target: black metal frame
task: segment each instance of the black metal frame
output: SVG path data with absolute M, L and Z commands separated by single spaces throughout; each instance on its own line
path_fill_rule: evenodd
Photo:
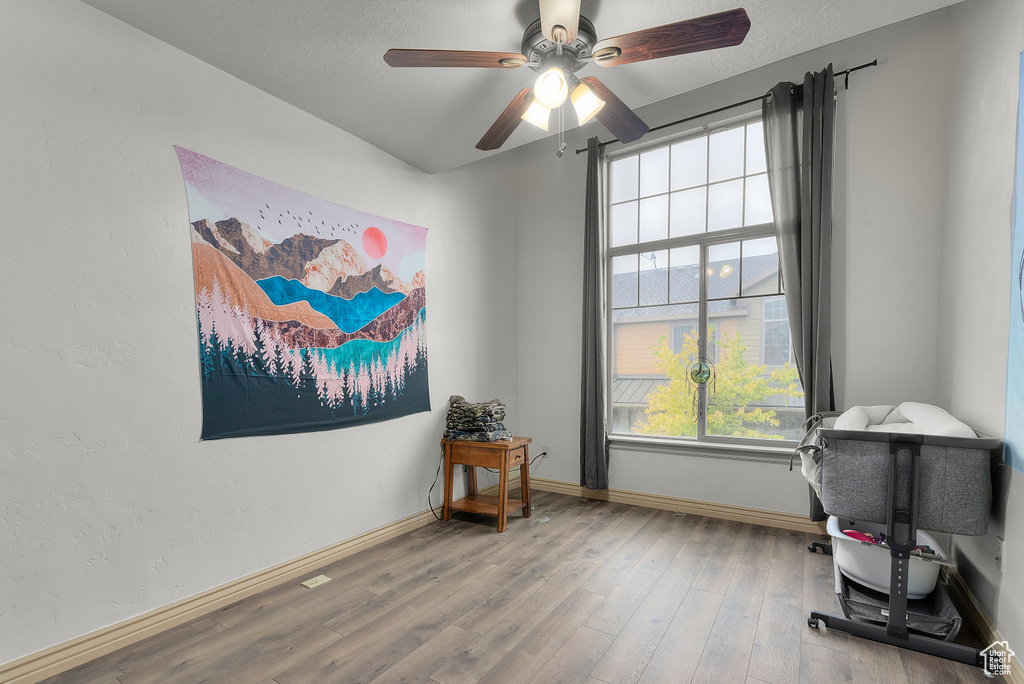
M 888 489 L 889 505 L 887 519 L 886 540 L 890 548 L 891 566 L 888 621 L 885 626 L 853 620 L 812 610 L 807 622 L 810 627 L 818 628 L 819 620 L 828 629 L 879 642 L 980 667 L 984 667 L 984 658 L 978 649 L 945 641 L 909 633 L 907 627 L 907 570 L 910 552 L 916 547 L 918 502 L 920 483 L 920 448 L 924 438 L 920 435 L 893 435 L 890 440 L 889 485 Z M 898 504 L 899 452 L 910 452 L 911 495 L 908 509 L 900 509 Z
M 696 120 L 701 118 L 733 109 L 765 99 L 766 95 L 762 95 L 714 109 L 709 111 L 679 119 L 671 122 L 650 128 L 647 133 L 655 132 L 662 129 Z M 878 66 L 878 61 L 876 60 L 834 73 L 834 77 L 845 76 L 845 89 L 849 90 L 849 76 L 853 72 L 870 67 Z M 620 142 L 618 138 L 597 143 L 602 148 L 616 142 Z M 587 151 L 587 147 L 576 149 L 576 155 Z M 797 88 L 803 88 L 800 83 Z

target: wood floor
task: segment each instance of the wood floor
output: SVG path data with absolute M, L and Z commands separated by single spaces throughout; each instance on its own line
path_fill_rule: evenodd
M 511 518 L 506 533 L 496 534 L 494 519 L 466 517 L 446 523 L 434 523 L 320 569 L 333 580 L 310 591 L 295 580 L 52 678 L 48 682 L 119 684 L 229 682 L 264 684 L 304 684 L 313 682 L 530 683 L 707 682 L 749 684 L 785 682 L 986 682 L 979 669 L 807 626 L 806 617 L 811 609 L 838 613 L 831 559 L 805 550 L 811 536 L 783 530 L 535 491 L 532 519 Z

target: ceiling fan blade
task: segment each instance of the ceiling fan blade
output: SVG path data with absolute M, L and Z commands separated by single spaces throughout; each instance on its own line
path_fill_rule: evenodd
M 620 99 L 595 77 L 589 76 L 579 79 L 591 87 L 596 95 L 606 103 L 595 115 L 599 122 L 603 125 L 623 143 L 632 142 L 640 138 L 649 131 L 650 127 Z
M 393 67 L 457 67 L 480 68 L 513 68 L 524 65 L 526 57 L 519 53 L 449 50 L 389 49 L 384 56 L 384 62 Z
M 732 10 L 629 33 L 599 41 L 594 47 L 595 62 L 603 66 L 612 66 L 695 52 L 734 46 L 742 43 L 750 28 L 750 21 L 743 7 Z M 600 60 L 600 52 L 607 48 L 620 50 L 620 54 Z
M 575 40 L 578 29 L 581 0 L 539 0 L 539 5 L 542 33 L 549 41 L 558 42 L 551 29 L 556 26 L 562 26 L 566 32 L 564 39 L 565 44 L 571 43 Z
M 516 129 L 522 120 L 522 116 L 528 108 L 532 100 L 530 96 L 531 88 L 524 88 L 519 92 L 502 113 L 494 122 L 477 144 L 476 148 L 485 151 L 498 149 Z

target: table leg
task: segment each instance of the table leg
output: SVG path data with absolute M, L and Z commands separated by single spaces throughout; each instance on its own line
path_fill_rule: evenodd
M 507 456 L 503 456 L 501 465 L 499 469 L 498 513 L 498 532 L 504 532 L 506 528 L 507 524 L 508 494 L 508 469 Z
M 531 517 L 532 510 L 530 500 L 530 486 L 529 463 L 528 451 L 524 462 L 519 466 L 521 483 L 521 497 L 524 504 L 523 513 L 523 517 L 527 518 Z
M 451 445 L 445 445 L 444 454 L 444 469 L 445 473 L 444 488 L 444 498 L 442 519 L 446 521 L 451 519 L 452 515 L 451 507 L 453 491 L 453 465 L 451 455 Z

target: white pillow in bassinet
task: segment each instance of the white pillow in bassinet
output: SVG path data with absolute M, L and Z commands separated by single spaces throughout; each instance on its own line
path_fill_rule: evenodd
M 834 423 L 834 429 L 901 433 L 917 433 L 943 436 L 975 438 L 977 436 L 972 429 L 939 407 L 915 402 L 905 402 L 896 407 L 890 405 L 864 406 L 853 407 L 839 416 Z
M 907 420 L 913 423 L 921 433 L 935 435 L 954 437 L 973 438 L 977 437 L 976 433 L 968 426 L 939 407 L 922 403 L 910 402 L 904 402 L 899 406 L 899 410 Z
M 839 416 L 834 423 L 834 429 L 851 430 L 866 430 L 869 426 L 882 423 L 893 411 L 894 407 L 890 405 L 880 405 L 876 406 L 854 406 Z

